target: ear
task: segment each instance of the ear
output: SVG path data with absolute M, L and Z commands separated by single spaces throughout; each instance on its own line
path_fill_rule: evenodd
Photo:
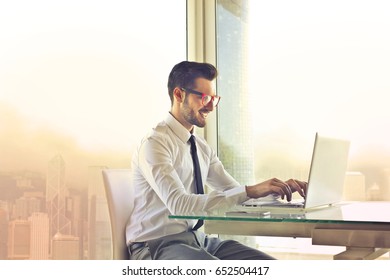
M 178 87 L 176 87 L 173 92 L 173 95 L 175 99 L 178 103 L 182 103 L 184 100 L 184 92 Z

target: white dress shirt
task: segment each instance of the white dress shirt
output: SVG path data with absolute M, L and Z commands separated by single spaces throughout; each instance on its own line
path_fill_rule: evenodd
M 148 136 L 144 138 L 134 155 L 132 163 L 134 191 L 135 195 L 133 211 L 126 229 L 127 242 L 138 242 L 150 240 L 173 234 L 191 230 L 197 220 L 168 219 L 168 215 L 173 214 L 188 213 L 232 206 L 248 199 L 246 194 L 245 187 L 241 185 L 231 176 L 225 170 L 216 153 L 207 143 L 204 139 L 199 136 L 195 135 L 202 178 L 203 182 L 213 190 L 209 193 L 202 195 L 195 194 L 196 190 L 189 139 L 192 134 L 183 126 L 169 113 L 164 121 L 158 124 Z

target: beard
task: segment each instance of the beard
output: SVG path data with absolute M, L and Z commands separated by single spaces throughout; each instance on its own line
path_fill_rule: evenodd
M 184 106 L 182 110 L 183 116 L 186 122 L 187 122 L 198 127 L 202 128 L 206 125 L 206 121 L 204 117 L 202 116 L 201 112 L 208 113 L 208 111 L 204 109 L 202 109 L 197 112 L 196 112 L 191 108 L 188 105 L 187 100 L 184 101 Z

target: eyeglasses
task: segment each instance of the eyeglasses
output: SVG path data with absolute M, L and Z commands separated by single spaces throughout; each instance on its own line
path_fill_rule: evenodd
M 218 104 L 221 98 L 220 96 L 214 96 L 208 95 L 192 89 L 182 88 L 181 88 L 182 90 L 192 94 L 196 94 L 197 95 L 202 96 L 202 102 L 203 106 L 207 106 L 211 101 L 212 103 L 215 108 Z

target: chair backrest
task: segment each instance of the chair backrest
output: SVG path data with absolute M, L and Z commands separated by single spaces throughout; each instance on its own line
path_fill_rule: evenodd
M 126 243 L 126 226 L 133 208 L 133 203 L 134 195 L 133 197 L 132 177 L 130 169 L 105 169 L 102 171 L 105 191 L 108 205 L 111 226 L 112 240 L 112 256 L 114 260 L 122 260 L 126 259 L 129 260 L 129 255 Z

